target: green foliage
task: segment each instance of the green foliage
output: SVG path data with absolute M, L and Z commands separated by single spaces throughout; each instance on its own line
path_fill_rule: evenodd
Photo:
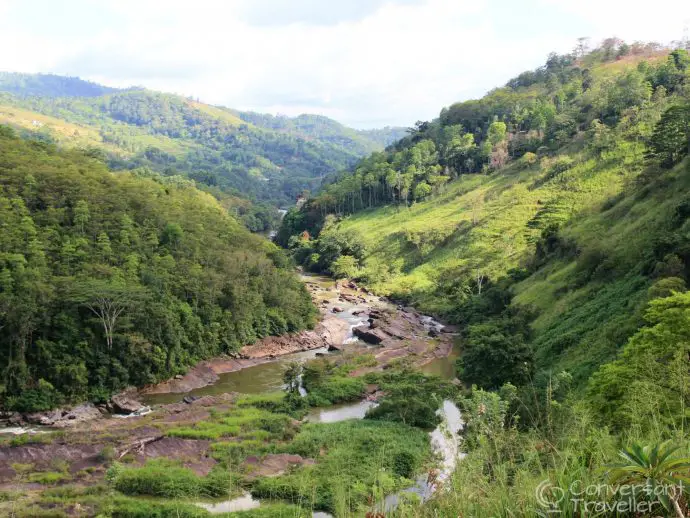
M 678 163 L 684 157 L 690 154 L 690 104 L 671 106 L 662 116 L 654 131 L 650 140 L 650 149 L 648 155 L 651 158 L 659 161 L 662 166 L 669 168 Z
M 318 240 L 311 240 L 307 231 L 299 235 L 292 236 L 287 244 L 296 262 L 315 272 L 328 272 L 337 277 L 355 277 L 359 270 L 360 263 L 365 252 L 359 236 L 352 232 L 342 232 L 336 227 L 333 218 L 327 218 Z
M 319 459 L 316 465 L 300 468 L 292 473 L 276 477 L 259 479 L 252 488 L 252 495 L 264 498 L 279 498 L 304 506 L 340 514 L 365 509 L 371 498 L 378 494 L 389 494 L 411 483 L 401 476 L 399 472 L 416 473 L 423 464 L 428 453 L 428 436 L 423 431 L 400 424 L 383 421 L 346 421 L 329 424 L 305 424 L 292 442 L 282 447 L 282 451 Z M 347 495 L 341 504 L 340 493 Z
M 123 494 L 132 496 L 143 495 L 158 497 L 177 498 L 183 497 L 190 498 L 215 498 L 228 496 L 233 488 L 232 475 L 218 468 L 205 477 L 198 476 L 190 469 L 182 467 L 175 462 L 165 459 L 149 460 L 146 465 L 139 468 L 129 467 L 120 470 L 112 481 L 113 487 Z
M 342 255 L 332 263 L 331 268 L 332 273 L 335 278 L 353 278 L 357 276 L 358 270 L 357 260 L 353 257 L 348 255 Z
M 690 319 L 690 293 L 676 293 L 668 297 L 652 300 L 646 313 L 647 326 L 639 330 L 627 343 L 616 360 L 604 365 L 592 376 L 588 390 L 589 399 L 596 410 L 618 428 L 636 427 L 646 431 L 651 427 L 658 426 L 683 427 L 687 418 L 684 410 L 688 405 L 688 389 L 690 382 L 688 371 Z M 650 415 L 658 416 L 659 421 L 650 420 Z
M 28 480 L 30 482 L 47 485 L 54 485 L 71 479 L 71 476 L 69 474 L 61 472 L 37 472 L 29 475 Z
M 517 319 L 501 319 L 473 325 L 468 328 L 465 346 L 461 357 L 458 361 L 458 371 L 459 377 L 469 383 L 477 384 L 487 388 L 495 388 L 507 382 L 512 382 L 516 384 L 524 384 L 529 380 L 534 370 L 534 357 L 528 341 L 528 329 L 526 323 Z
M 3 406 L 22 411 L 46 410 L 63 403 L 92 399 L 101 400 L 124 386 L 154 383 L 179 373 L 204 358 L 233 351 L 268 334 L 289 332 L 313 325 L 316 313 L 308 294 L 277 247 L 246 231 L 211 197 L 188 185 L 177 185 L 161 177 L 142 178 L 130 173 L 110 173 L 102 163 L 76 151 L 59 151 L 48 145 L 0 136 L 0 358 L 4 383 Z
M 378 405 L 367 412 L 367 419 L 383 420 L 397 422 L 424 429 L 434 428 L 440 421 L 437 411 L 442 405 L 443 400 L 448 399 L 454 392 L 453 386 L 434 376 L 429 376 L 413 371 L 403 369 L 397 372 L 383 374 L 375 377 L 371 377 L 369 381 L 376 381 L 385 395 L 378 401 Z
M 675 513 L 677 517 L 682 518 L 686 514 L 681 510 L 678 500 L 683 496 L 681 491 L 690 478 L 686 475 L 690 468 L 690 457 L 679 457 L 675 454 L 680 448 L 672 445 L 670 440 L 659 444 L 643 446 L 637 443 L 623 449 L 618 453 L 624 462 L 611 467 L 609 471 L 609 482 L 614 485 L 623 484 L 634 486 L 636 485 L 642 488 L 639 492 L 627 496 L 631 500 L 649 495 L 646 499 L 653 500 L 659 500 L 666 510 Z
M 211 515 L 207 511 L 191 503 L 165 501 L 139 498 L 133 498 L 117 497 L 113 499 L 110 515 L 114 518 L 205 518 Z
M 256 430 L 262 430 L 269 433 L 270 437 L 282 437 L 290 427 L 291 419 L 288 415 L 273 412 L 249 406 L 244 406 L 224 415 L 213 417 L 208 420 L 198 422 L 191 426 L 174 427 L 167 430 L 166 435 L 173 437 L 179 437 L 191 439 L 206 439 L 215 440 L 225 437 L 233 437 Z
M 303 370 L 303 385 L 307 392 L 307 401 L 310 406 L 319 407 L 361 400 L 365 392 L 365 381 L 361 378 L 348 376 L 349 371 L 355 368 L 351 363 L 336 364 L 327 360 L 318 360 L 307 363 Z
M 491 441 L 501 434 L 503 429 L 510 427 L 510 410 L 515 398 L 515 387 L 509 384 L 503 386 L 500 392 L 488 392 L 473 386 L 470 395 L 461 399 L 458 406 L 462 409 L 464 423 L 463 433 L 467 451 L 479 450 L 486 441 Z
M 284 504 L 262 504 L 259 508 L 251 510 L 236 512 L 232 515 L 238 518 L 306 518 L 310 516 L 310 512 L 305 510 L 299 506 Z

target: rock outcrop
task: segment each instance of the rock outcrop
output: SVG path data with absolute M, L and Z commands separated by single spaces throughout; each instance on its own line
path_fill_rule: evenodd
M 88 403 L 67 409 L 59 409 L 43 412 L 36 412 L 24 414 L 21 419 L 26 423 L 59 428 L 65 428 L 88 421 L 101 418 L 102 414 L 93 404 Z
M 112 408 L 115 413 L 130 414 L 139 411 L 145 406 L 136 399 L 136 389 L 130 389 L 111 397 L 110 403 Z

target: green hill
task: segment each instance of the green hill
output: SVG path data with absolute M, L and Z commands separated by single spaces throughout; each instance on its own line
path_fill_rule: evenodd
M 686 165 L 676 165 L 688 151 L 688 92 L 690 60 L 686 51 L 653 52 L 640 46 L 621 55 L 602 48 L 582 57 L 553 55 L 542 69 L 524 74 L 479 100 L 455 104 L 383 153 L 374 154 L 334 180 L 300 210 L 289 213 L 278 236 L 308 268 L 358 277 L 376 290 L 463 325 L 467 334 L 473 325 L 495 318 L 504 311 L 520 312 L 530 324 L 512 335 L 527 343 L 532 359 L 528 370 L 505 377 L 487 375 L 486 367 L 475 365 L 463 372 L 467 381 L 494 387 L 504 381 L 524 381 L 535 372 L 568 369 L 582 385 L 599 365 L 612 359 L 641 324 L 648 289 L 666 276 L 664 263 L 675 277 L 686 278 L 687 256 L 674 214 L 687 197 Z M 304 230 L 319 237 L 313 240 L 299 234 Z M 473 342 L 468 333 L 467 350 Z
M 2 73 L 0 79 L 0 106 L 0 122 L 35 133 L 44 140 L 69 145 L 98 147 L 106 152 L 112 169 L 127 169 L 144 166 L 167 175 L 183 174 L 210 188 L 275 205 L 291 205 L 303 191 L 316 189 L 324 176 L 352 165 L 361 157 L 384 146 L 399 130 L 379 130 L 372 139 L 325 117 L 305 115 L 295 118 L 277 117 L 236 111 L 204 104 L 184 97 L 141 89 L 116 90 L 77 79 L 57 76 Z
M 59 150 L 52 144 L 16 138 L 7 126 L 0 126 L 0 337 L 0 364 L 2 368 L 2 407 L 21 410 L 46 409 L 68 401 L 99 400 L 128 385 L 141 385 L 169 378 L 202 359 L 234 350 L 263 336 L 300 329 L 313 324 L 315 311 L 304 287 L 289 269 L 289 263 L 277 247 L 246 230 L 211 196 L 196 189 L 191 181 L 179 176 L 162 176 L 142 168 L 127 172 L 110 172 L 101 160 L 79 150 Z
M 687 50 L 659 50 L 658 45 L 631 45 L 609 40 L 587 55 L 551 55 L 543 68 L 526 72 L 480 99 L 454 104 L 383 153 L 375 153 L 341 174 L 302 207 L 287 214 L 278 238 L 305 267 L 363 281 L 375 291 L 437 315 L 459 325 L 461 355 L 456 373 L 467 386 L 475 385 L 463 403 L 468 457 L 461 462 L 448 493 L 424 506 L 411 506 L 410 516 L 503 516 L 508 507 L 515 516 L 536 516 L 545 512 L 537 490 L 545 480 L 566 496 L 573 485 L 602 482 L 602 466 L 616 461 L 616 445 L 674 439 L 684 447 L 690 377 L 690 296 L 686 291 L 690 273 L 690 62 Z M 559 501 L 559 512 L 573 513 L 569 500 Z
M 74 77 L 68 77 L 51 74 L 33 74 L 0 72 L 0 90 L 9 93 L 20 96 L 67 97 L 94 97 L 116 92 L 120 89 L 108 87 Z

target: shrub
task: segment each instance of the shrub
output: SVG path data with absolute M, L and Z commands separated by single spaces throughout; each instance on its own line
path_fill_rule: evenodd
M 61 403 L 61 399 L 60 395 L 50 383 L 42 379 L 40 379 L 36 387 L 23 390 L 20 396 L 8 398 L 7 403 L 8 409 L 20 412 L 35 412 L 46 411 L 56 407 Z
M 356 401 L 362 398 L 365 391 L 365 384 L 363 380 L 353 377 L 335 377 L 327 379 L 315 386 L 308 386 L 308 400 L 311 406 L 328 406 L 334 404 L 346 402 Z

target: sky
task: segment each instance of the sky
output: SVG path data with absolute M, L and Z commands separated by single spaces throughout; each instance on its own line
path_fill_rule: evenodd
M 0 70 L 71 75 L 117 87 L 140 86 L 194 97 L 208 103 L 275 114 L 319 113 L 359 129 L 390 125 L 411 126 L 415 121 L 436 118 L 441 108 L 458 101 L 479 97 L 525 70 L 541 66 L 550 52 L 570 52 L 579 36 L 588 36 L 594 43 L 608 36 L 664 43 L 683 38 L 684 26 L 690 24 L 690 0 L 665 0 L 662 9 L 645 0 L 317 0 L 0 0 Z

